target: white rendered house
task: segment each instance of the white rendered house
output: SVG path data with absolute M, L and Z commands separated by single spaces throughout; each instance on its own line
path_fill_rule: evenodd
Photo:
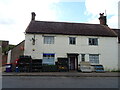
M 25 32 L 25 48 L 24 55 L 29 55 L 34 59 L 41 59 L 43 60 L 43 64 L 49 64 L 47 65 L 55 64 L 55 63 L 58 59 L 59 58 L 68 58 L 69 62 L 69 69 L 72 70 L 77 70 L 79 65 L 81 61 L 86 61 L 91 63 L 92 64 L 101 64 L 104 66 L 105 70 L 117 70 L 118 68 L 118 38 L 115 32 L 107 26 L 106 25 L 96 24 L 75 23 L 63 22 L 56 22 L 40 21 L 36 21 L 34 15 L 35 17 L 35 13 L 34 13 L 31 21 Z

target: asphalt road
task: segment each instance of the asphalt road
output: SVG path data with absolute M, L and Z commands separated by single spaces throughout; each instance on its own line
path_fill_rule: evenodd
M 119 84 L 118 86 L 118 77 L 49 77 L 41 76 L 43 77 L 37 76 L 3 76 L 2 79 L 2 88 L 118 88 Z

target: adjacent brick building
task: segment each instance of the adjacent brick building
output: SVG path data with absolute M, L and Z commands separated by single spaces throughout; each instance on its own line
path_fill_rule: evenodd
M 23 41 L 21 42 L 17 45 L 11 50 L 11 59 L 10 63 L 14 63 L 16 59 L 18 59 L 20 55 L 23 55 L 24 53 L 24 42 L 26 41 Z
M 0 41 L 0 66 L 1 64 L 4 65 L 7 61 L 7 51 L 9 48 L 9 41 Z

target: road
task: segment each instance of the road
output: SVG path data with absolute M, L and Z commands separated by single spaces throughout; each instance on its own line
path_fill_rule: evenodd
M 2 88 L 118 88 L 118 77 L 49 77 L 45 76 L 39 77 L 41 76 L 3 76 L 2 81 Z

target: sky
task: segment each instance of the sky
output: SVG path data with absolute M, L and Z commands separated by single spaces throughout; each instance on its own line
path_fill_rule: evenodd
M 107 23 L 110 28 L 118 28 L 118 3 L 120 0 L 0 0 L 0 40 L 4 40 L 9 41 L 10 44 L 15 44 L 15 45 L 19 43 L 25 39 L 25 31 L 27 27 L 31 20 L 31 12 L 35 12 L 36 14 L 36 20 L 41 21 L 48 21 L 65 22 L 86 23 L 95 24 L 99 24 L 99 19 L 98 21 L 99 15 L 99 13 L 105 13 L 105 14 L 107 17 Z

